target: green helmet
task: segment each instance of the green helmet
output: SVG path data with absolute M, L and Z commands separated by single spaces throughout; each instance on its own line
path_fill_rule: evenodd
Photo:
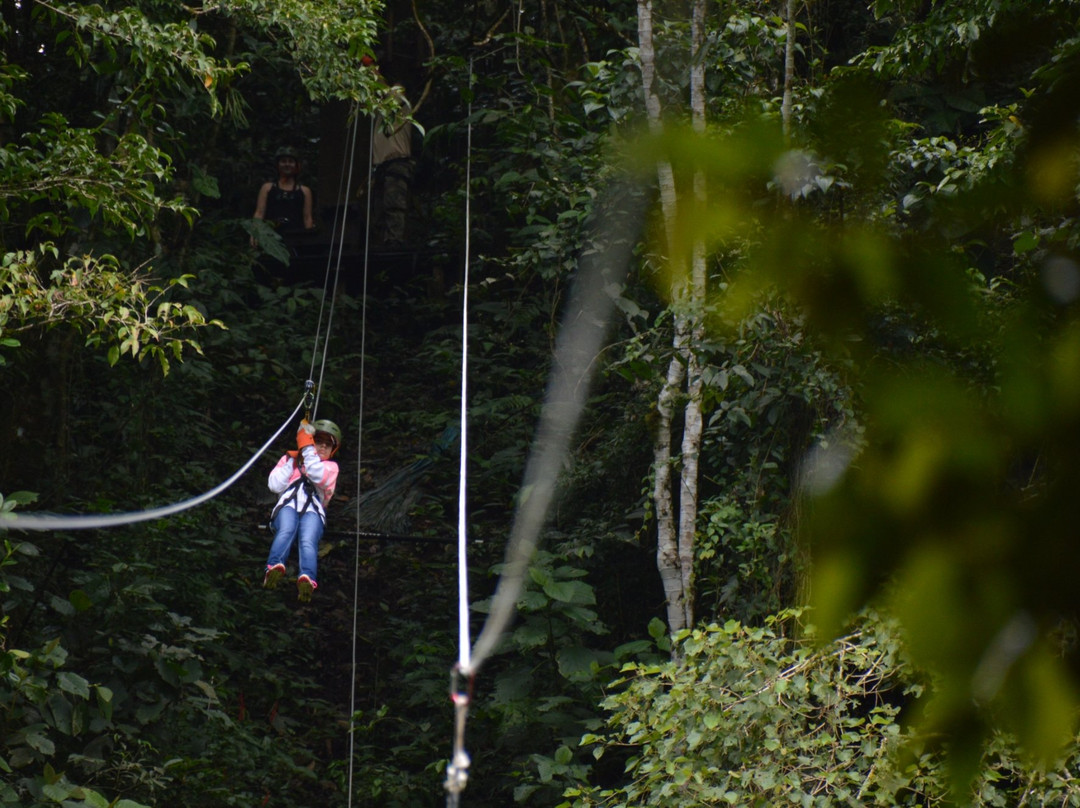
M 279 148 L 278 148 L 274 156 L 275 162 L 284 157 L 291 157 L 299 162 L 299 155 L 296 149 L 290 146 L 284 146 Z
M 324 433 L 330 436 L 334 442 L 334 452 L 338 449 L 342 441 L 342 433 L 340 429 L 334 422 L 327 419 L 320 419 L 313 422 L 313 426 L 316 433 Z

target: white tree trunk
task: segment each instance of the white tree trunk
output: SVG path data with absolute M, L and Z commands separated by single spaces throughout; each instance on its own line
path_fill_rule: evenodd
M 655 435 L 653 464 L 654 476 L 652 493 L 657 523 L 657 566 L 665 595 L 669 631 L 673 633 L 687 627 L 683 567 L 676 526 L 672 490 L 673 467 L 674 461 L 671 455 L 672 427 L 674 401 L 682 387 L 685 371 L 677 349 L 669 363 L 667 374 L 658 396 L 657 405 L 658 421 Z M 680 341 L 679 331 L 676 332 L 676 344 Z
M 673 462 L 671 447 L 674 403 L 682 388 L 685 372 L 679 346 L 687 337 L 684 326 L 676 319 L 675 349 L 657 400 L 658 421 L 655 435 L 653 465 L 654 475 L 652 496 L 656 515 L 658 540 L 657 565 L 666 598 L 669 631 L 673 633 L 686 626 L 684 605 L 683 570 L 680 556 L 672 488 Z M 656 68 L 652 19 L 652 0 L 637 0 L 638 34 L 644 100 L 651 132 L 658 134 L 663 131 L 662 106 L 656 88 Z M 663 160 L 657 167 L 662 216 L 669 250 L 675 241 L 675 224 L 677 201 L 672 166 Z M 682 293 L 677 290 L 673 290 L 677 297 Z
M 669 630 L 672 634 L 691 626 L 694 620 L 693 569 L 698 503 L 698 462 L 702 432 L 702 374 L 695 347 L 703 337 L 702 316 L 706 290 L 706 257 L 703 243 L 693 244 L 690 272 L 684 267 L 673 267 L 672 278 L 676 278 L 671 293 L 675 309 L 673 352 L 657 401 L 658 424 L 654 444 L 654 480 L 652 493 L 657 522 L 657 564 L 666 598 Z M 656 135 L 663 131 L 662 106 L 656 87 L 656 58 L 653 41 L 652 0 L 638 0 L 638 29 L 643 91 L 651 131 Z M 704 62 L 701 55 L 705 40 L 705 0 L 694 0 L 692 26 L 691 105 L 695 130 L 703 132 L 705 127 Z M 660 198 L 670 260 L 684 260 L 685 252 L 677 245 L 675 225 L 678 203 L 671 164 L 662 161 L 657 167 Z M 678 464 L 672 456 L 674 405 L 684 390 L 687 400 L 683 414 L 683 434 Z M 695 205 L 705 204 L 705 178 L 699 174 L 694 177 Z M 679 495 L 678 516 L 676 521 L 673 486 L 676 466 L 678 470 Z
M 694 562 L 699 495 L 699 459 L 703 429 L 702 406 L 703 376 L 697 349 L 704 337 L 704 309 L 707 291 L 706 251 L 703 241 L 697 238 L 692 246 L 690 281 L 687 291 L 688 307 L 682 316 L 687 321 L 682 329 L 686 335 L 682 345 L 682 353 L 686 368 L 686 398 L 681 455 L 678 551 L 682 577 L 683 605 L 683 622 L 685 627 L 693 626 L 695 605 Z M 706 0 L 693 0 L 691 30 L 692 53 L 690 83 L 692 122 L 694 130 L 703 135 L 706 127 L 704 44 Z M 695 206 L 702 210 L 708 201 L 705 176 L 700 171 L 695 173 L 693 186 Z
M 795 0 L 786 0 L 786 26 L 785 59 L 783 94 L 781 110 L 782 126 L 785 140 L 790 137 L 792 97 L 792 86 L 794 77 L 796 32 L 795 27 Z
M 655 52 L 653 42 L 652 9 L 652 0 L 638 0 L 638 32 L 643 91 L 650 131 L 656 135 L 663 131 L 662 106 L 655 84 Z M 657 167 L 662 214 L 669 247 L 675 240 L 674 225 L 677 208 L 677 199 L 672 167 L 670 163 L 662 160 Z

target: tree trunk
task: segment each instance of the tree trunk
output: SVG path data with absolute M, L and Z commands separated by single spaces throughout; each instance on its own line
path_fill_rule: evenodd
M 655 53 L 653 43 L 652 12 L 652 0 L 637 0 L 639 48 L 644 98 L 650 130 L 653 134 L 661 133 L 663 129 L 661 102 L 655 86 Z M 669 162 L 661 161 L 657 168 L 662 214 L 669 247 L 675 242 L 674 226 L 677 209 L 677 200 L 672 167 Z
M 673 633 L 685 627 L 684 579 L 674 513 L 672 482 L 674 460 L 671 456 L 672 426 L 675 399 L 682 385 L 685 370 L 677 349 L 669 363 L 667 374 L 658 396 L 657 405 L 658 419 L 654 443 L 653 473 L 654 477 L 652 493 L 657 524 L 657 566 L 665 594 L 669 631 Z M 681 338 L 677 332 L 676 343 Z
M 673 459 L 671 451 L 674 404 L 685 378 L 685 367 L 681 360 L 680 344 L 686 336 L 677 317 L 675 331 L 675 348 L 657 399 L 658 420 L 654 444 L 653 471 L 654 477 L 652 494 L 657 522 L 657 567 L 665 593 L 669 631 L 673 633 L 685 627 L 684 591 L 672 488 Z M 655 86 L 655 53 L 653 45 L 652 0 L 637 0 L 638 35 L 644 99 L 651 133 L 658 134 L 663 131 L 662 108 Z M 675 240 L 676 195 L 672 166 L 663 160 L 657 167 L 661 209 L 669 251 Z M 676 298 L 682 293 L 672 290 Z
M 697 238 L 692 247 L 688 308 L 682 316 L 687 321 L 682 330 L 688 335 L 681 346 L 686 367 L 686 396 L 681 453 L 681 475 L 678 550 L 682 576 L 683 606 L 683 619 L 685 627 L 693 626 L 695 605 L 694 564 L 698 503 L 699 459 L 703 429 L 702 408 L 703 374 L 697 348 L 704 339 L 704 309 L 707 291 L 706 253 L 704 243 Z M 695 131 L 704 135 L 706 121 L 705 98 L 705 63 L 702 52 L 705 45 L 705 22 L 706 0 L 694 0 L 691 25 L 691 41 L 692 53 L 690 83 L 692 121 Z M 704 174 L 698 170 L 693 178 L 694 205 L 701 211 L 707 202 L 707 190 Z
M 795 12 L 795 0 L 786 0 L 786 25 L 785 62 L 783 86 L 783 96 L 781 110 L 782 126 L 785 140 L 789 139 L 791 124 L 792 86 L 794 77 L 795 49 L 796 36 L 794 20 Z
M 671 294 L 675 309 L 673 351 L 657 401 L 658 424 L 654 444 L 654 477 L 652 493 L 657 522 L 657 564 L 667 603 L 668 629 L 673 634 L 694 624 L 693 568 L 698 502 L 698 461 L 702 432 L 702 372 L 695 350 L 703 335 L 702 316 L 706 287 L 706 268 L 704 244 L 698 242 L 693 245 L 690 272 L 684 267 L 674 267 Z M 656 60 L 653 41 L 651 0 L 638 0 L 638 29 L 643 91 L 650 129 L 655 135 L 663 131 L 662 106 L 656 87 Z M 692 30 L 691 105 L 695 130 L 704 132 L 705 121 L 704 62 L 701 56 L 704 45 L 705 0 L 694 0 Z M 661 207 L 670 260 L 684 261 L 685 252 L 677 248 L 675 223 L 678 203 L 671 163 L 660 162 L 657 167 Z M 685 388 L 686 402 L 683 413 L 683 432 L 679 462 L 672 455 L 674 404 Z M 705 178 L 699 174 L 694 177 L 695 205 L 705 204 Z M 679 469 L 679 498 L 677 521 L 672 486 L 676 464 Z

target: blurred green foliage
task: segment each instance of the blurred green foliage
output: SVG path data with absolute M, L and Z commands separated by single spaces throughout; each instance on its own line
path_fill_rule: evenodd
M 800 49 L 790 142 L 777 122 L 785 25 L 765 0 L 724 3 L 701 55 L 688 52 L 685 23 L 673 14 L 657 24 L 663 93 L 678 118 L 690 60 L 707 60 L 711 132 L 704 137 L 674 126 L 661 140 L 636 138 L 642 115 L 631 3 L 529 12 L 530 25 L 502 29 L 480 4 L 430 3 L 434 125 L 427 127 L 424 242 L 458 257 L 465 168 L 472 168 L 474 268 L 469 512 L 477 570 L 496 567 L 566 290 L 582 254 L 604 243 L 588 230 L 596 198 L 628 164 L 649 194 L 656 159 L 670 159 L 685 190 L 699 168 L 709 176 L 710 204 L 698 209 L 684 193 L 676 248 L 704 239 L 710 250 L 709 332 L 700 346 L 707 388 L 697 572 L 704 625 L 677 640 L 672 663 L 655 574 L 646 478 L 656 385 L 670 358 L 672 310 L 656 289 L 684 257 L 641 245 L 637 270 L 611 292 L 620 313 L 601 378 L 514 628 L 479 683 L 469 737 L 475 772 L 466 800 L 552 805 L 566 787 L 582 805 L 642 802 L 930 804 L 958 796 L 985 805 L 1078 800 L 1070 775 L 1076 714 L 1074 511 L 1080 372 L 1076 206 L 1078 5 L 1065 1 L 875 2 L 832 0 L 797 26 Z M 4 478 L 38 481 L 44 507 L 131 508 L 213 485 L 264 435 L 266 419 L 297 391 L 320 301 L 317 291 L 254 282 L 245 229 L 258 154 L 285 131 L 311 134 L 312 98 L 379 101 L 356 56 L 374 48 L 374 5 L 256 1 L 189 8 L 145 1 L 109 7 L 32 4 L 7 36 L 0 111 L 20 136 L 5 141 L 0 183 L 3 246 Z M 350 572 L 320 592 L 330 604 L 314 624 L 258 590 L 259 509 L 229 501 L 199 516 L 79 543 L 62 536 L 6 549 L 3 570 L 3 798 L 11 804 L 141 804 L 252 805 L 270 799 L 333 805 L 345 784 L 345 701 Z M 450 736 L 445 678 L 453 658 L 451 562 L 439 552 L 396 550 L 364 558 L 363 696 L 354 716 L 358 791 L 370 805 L 433 805 Z M 362 350 L 379 404 L 365 427 L 368 476 L 427 445 L 456 414 L 460 329 L 442 265 L 426 279 L 390 276 L 370 301 L 371 338 L 362 349 L 360 300 L 343 297 L 322 407 L 344 421 L 355 411 Z M 456 489 L 450 472 L 439 471 L 414 514 L 420 531 L 445 532 Z M 197 326 L 219 317 L 230 330 L 208 329 L 168 377 L 117 357 L 175 359 Z M 149 300 L 164 343 L 158 353 L 132 332 Z M 782 608 L 809 600 L 812 637 Z M 54 328 L 41 307 L 51 300 L 77 329 Z M 479 606 L 495 578 L 475 573 Z M 890 618 L 854 617 L 869 600 Z M 398 21 L 415 41 L 424 17 Z M 147 265 L 178 282 L 145 279 Z
M 835 365 L 847 368 L 858 429 L 837 419 L 816 435 L 795 481 L 804 499 L 798 527 L 811 552 L 811 619 L 827 638 L 837 634 L 859 606 L 871 600 L 898 618 L 914 663 L 933 672 L 934 685 L 915 715 L 920 732 L 948 743 L 957 793 L 965 796 L 988 740 L 999 726 L 1015 734 L 1031 762 L 1048 766 L 1075 734 L 1080 680 L 1070 636 L 1076 615 L 1074 532 L 1080 377 L 1077 308 L 1080 274 L 1076 251 L 1077 96 L 1065 95 L 1075 79 L 1076 40 L 1025 42 L 1050 61 L 1027 74 L 1028 87 L 1011 105 L 979 108 L 980 124 L 960 138 L 915 138 L 890 96 L 881 61 L 866 71 L 840 71 L 813 102 L 817 114 L 797 145 L 782 142 L 777 123 L 752 114 L 705 138 L 685 130 L 641 141 L 630 162 L 638 167 L 669 160 L 684 184 L 694 171 L 704 171 L 712 194 L 708 206 L 696 209 L 688 196 L 679 214 L 683 245 L 703 238 L 725 257 L 712 300 L 714 339 L 730 339 L 777 292 L 794 307 Z M 903 35 L 937 49 L 931 30 L 958 47 L 977 38 L 979 14 L 954 33 L 931 27 L 956 9 L 930 11 L 925 28 Z M 1061 32 L 1076 10 L 1053 4 L 1044 10 Z M 1002 36 L 1015 19 L 1004 13 L 993 22 Z M 686 262 L 669 256 L 673 271 Z
M 913 729 L 905 714 L 936 677 L 912 664 L 896 623 L 873 612 L 862 613 L 842 636 L 831 640 L 807 636 L 795 641 L 800 613 L 786 611 L 753 627 L 734 620 L 685 632 L 678 642 L 681 651 L 676 661 L 625 666 L 617 690 L 604 701 L 611 715 L 603 731 L 585 736 L 601 762 L 614 755 L 627 771 L 624 783 L 617 787 L 570 785 L 563 806 L 619 808 L 661 804 L 668 806 L 795 805 L 924 806 L 950 804 L 952 793 L 944 753 L 931 737 Z M 1080 785 L 1071 773 L 1076 764 L 1077 747 L 1046 769 L 1029 769 L 1015 737 L 1000 731 L 991 734 L 978 761 L 980 769 L 964 796 L 976 805 L 1071 805 L 1080 799 Z

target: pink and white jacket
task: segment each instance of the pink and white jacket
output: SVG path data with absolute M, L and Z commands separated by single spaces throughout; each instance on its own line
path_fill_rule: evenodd
M 302 459 L 288 453 L 282 456 L 269 475 L 268 486 L 271 491 L 280 495 L 273 514 L 286 504 L 301 513 L 313 507 L 325 523 L 327 507 L 332 499 L 336 486 L 339 470 L 338 464 L 333 460 L 321 461 L 314 446 L 306 446 L 302 451 Z M 310 498 L 306 485 L 293 485 L 301 479 L 301 465 L 308 480 L 314 486 L 317 496 Z

